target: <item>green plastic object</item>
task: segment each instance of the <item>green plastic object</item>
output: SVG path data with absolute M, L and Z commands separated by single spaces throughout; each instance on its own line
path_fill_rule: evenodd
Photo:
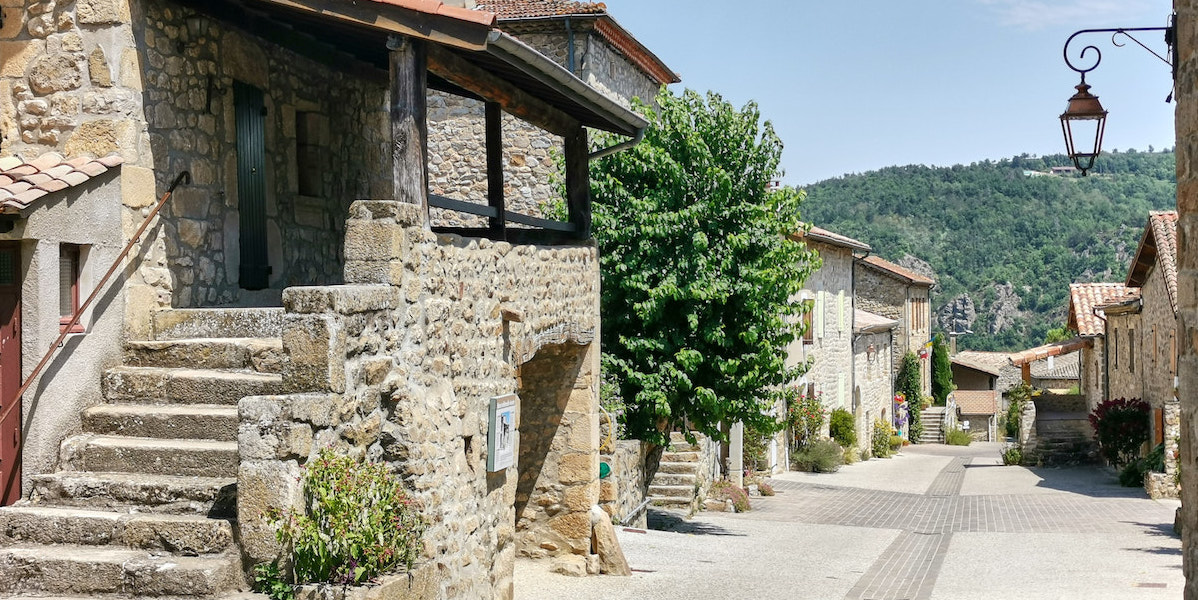
M 611 474 L 611 468 L 609 464 L 605 462 L 600 462 L 600 466 L 599 470 L 601 479 L 606 478 Z

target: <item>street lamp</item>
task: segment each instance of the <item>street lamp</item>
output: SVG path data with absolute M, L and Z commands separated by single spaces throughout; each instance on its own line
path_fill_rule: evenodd
M 1067 40 L 1062 51 L 1066 65 L 1080 75 L 1080 83 L 1075 87 L 1076 91 L 1069 99 L 1065 112 L 1060 115 L 1063 136 L 1065 140 L 1067 153 L 1076 168 L 1085 176 L 1094 165 L 1096 159 L 1100 153 L 1108 111 L 1103 108 L 1096 95 L 1091 94 L 1085 76 L 1101 63 L 1101 51 L 1093 45 L 1086 45 L 1077 56 L 1083 59 L 1092 50 L 1095 55 L 1093 65 L 1081 69 L 1071 61 L 1068 49 L 1072 41 L 1080 35 L 1095 33 L 1111 33 L 1111 44 L 1117 47 L 1125 46 L 1121 39 L 1129 39 L 1173 68 L 1174 81 L 1176 77 L 1176 60 L 1170 60 L 1175 56 L 1176 28 L 1174 14 L 1167 27 L 1098 29 L 1086 29 L 1075 32 Z M 1162 31 L 1167 45 L 1166 57 L 1157 53 L 1128 32 Z M 1173 96 L 1171 91 L 1165 102 L 1170 102 Z

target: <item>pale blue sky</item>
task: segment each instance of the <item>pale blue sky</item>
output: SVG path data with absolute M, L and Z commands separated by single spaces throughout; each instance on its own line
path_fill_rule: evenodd
M 783 160 L 786 183 L 800 185 L 851 172 L 860 172 L 897 164 L 949 165 L 1018 155 L 1064 152 L 1058 117 L 1079 78 L 1062 61 L 1062 46 L 1070 33 L 1083 28 L 1165 26 L 1172 5 L 1166 0 L 607 0 L 608 12 L 682 76 L 684 87 L 718 92 L 738 106 L 755 99 L 786 145 Z M 1135 45 L 1112 47 L 1109 34 L 1086 38 L 1103 52 L 1102 64 L 1086 78 L 1109 112 L 1105 149 L 1173 147 L 1173 105 L 1163 102 L 1171 87 L 1169 67 Z M 1140 39 L 1164 54 L 1163 35 L 1150 31 Z

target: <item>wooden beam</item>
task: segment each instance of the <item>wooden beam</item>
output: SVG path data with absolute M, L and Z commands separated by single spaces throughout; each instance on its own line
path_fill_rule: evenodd
M 379 2 L 346 2 L 342 0 L 260 0 L 265 3 L 332 18 L 347 23 L 471 50 L 482 50 L 486 48 L 487 39 L 491 31 L 490 26 L 438 15 L 434 15 Z
M 394 200 L 420 205 L 426 228 L 429 224 L 427 189 L 427 121 L 426 42 L 393 35 L 387 42 L 390 53 L 390 115 L 392 138 Z
M 497 239 L 502 239 L 506 224 L 505 215 L 504 171 L 503 156 L 502 109 L 496 102 L 487 102 L 485 106 L 485 139 L 486 165 L 488 188 L 488 205 L 496 210 L 496 217 L 490 219 L 490 226 L 493 236 Z
M 453 84 L 475 93 L 490 101 L 498 104 L 507 112 L 529 123 L 556 135 L 564 136 L 579 127 L 578 121 L 560 110 L 522 90 L 511 83 L 471 63 L 449 50 L 438 46 L 431 46 L 428 51 L 428 69 L 437 76 Z
M 566 190 L 566 198 L 570 223 L 575 226 L 575 233 L 581 240 L 591 237 L 591 209 L 589 171 L 589 152 L 586 129 L 580 126 L 565 136 L 564 147 Z

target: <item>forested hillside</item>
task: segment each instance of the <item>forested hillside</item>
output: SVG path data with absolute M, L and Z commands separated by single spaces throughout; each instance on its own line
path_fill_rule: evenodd
M 933 275 L 939 282 L 933 297 L 933 318 L 941 331 L 971 329 L 975 334 L 960 337 L 961 347 L 984 350 L 1016 350 L 1041 343 L 1047 330 L 1064 322 L 1069 282 L 1122 281 L 1150 210 L 1172 209 L 1175 205 L 1174 153 L 1127 151 L 1102 155 L 1090 176 L 1044 175 L 1051 167 L 1070 165 L 1066 156 L 1022 157 L 947 167 L 905 166 L 830 179 L 809 186 L 803 209 L 804 220 L 869 243 L 881 257 Z

